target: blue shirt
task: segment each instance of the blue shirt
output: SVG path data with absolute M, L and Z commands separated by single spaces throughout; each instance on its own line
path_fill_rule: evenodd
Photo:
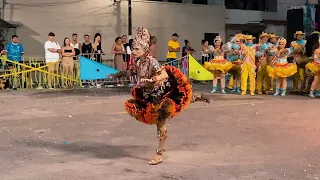
M 11 60 L 21 62 L 22 60 L 22 53 L 24 53 L 24 49 L 22 45 L 18 43 L 19 44 L 15 44 L 11 42 L 6 45 L 5 51 L 8 53 L 7 58 L 9 60 Z

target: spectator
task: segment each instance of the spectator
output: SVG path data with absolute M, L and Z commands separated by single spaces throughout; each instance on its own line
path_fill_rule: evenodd
M 96 33 L 94 37 L 94 43 L 92 44 L 93 52 L 94 53 L 92 57 L 91 58 L 97 62 L 102 63 L 102 57 L 101 55 L 103 54 L 101 44 L 101 35 L 100 33 Z
M 22 44 L 19 43 L 18 37 L 17 35 L 13 35 L 12 38 L 12 42 L 8 43 L 5 48 L 5 52 L 7 55 L 7 59 L 12 61 L 16 61 L 17 62 L 22 63 L 22 57 L 24 53 L 24 49 L 22 45 Z M 13 69 L 13 64 L 9 62 L 8 63 L 9 69 Z
M 185 45 L 182 50 L 182 58 L 183 56 L 182 63 L 182 73 L 187 76 L 188 76 L 188 59 L 190 59 L 186 56 L 189 54 L 193 54 L 191 53 L 195 52 L 195 50 L 191 48 L 191 44 L 189 40 L 185 40 L 184 43 L 185 41 Z
M 82 45 L 82 52 L 84 57 L 89 58 L 90 58 L 92 51 L 92 43 L 90 41 L 90 36 L 87 34 L 85 34 L 84 37 L 84 43 Z
M 5 47 L 3 43 L 3 40 L 0 40 L 0 52 L 3 53 L 1 52 L 5 50 Z
M 168 43 L 168 47 L 167 62 L 171 63 L 172 61 L 176 61 L 177 56 L 177 52 L 180 52 L 180 45 L 178 41 L 177 42 L 179 35 L 177 33 L 173 33 L 175 34 L 172 34 L 172 38 Z M 176 63 L 173 64 L 176 65 Z
M 151 39 L 151 45 L 149 51 L 149 55 L 155 58 L 156 58 L 157 50 L 157 38 L 154 36 L 152 36 Z
M 75 48 L 72 47 L 70 41 L 70 39 L 66 37 L 64 40 L 64 42 L 63 46 L 61 50 L 62 56 L 62 61 L 61 63 L 63 72 L 65 76 L 71 76 L 73 74 L 74 64 L 73 58 L 75 55 Z
M 46 64 L 48 65 L 48 69 L 49 73 L 56 73 L 58 73 L 57 72 L 59 68 L 59 56 L 61 52 L 61 48 L 59 44 L 56 42 L 55 41 L 55 34 L 52 32 L 51 31 L 48 35 L 49 39 L 50 40 L 46 41 L 44 46 L 45 52 L 45 56 Z M 48 77 L 49 83 L 48 81 L 48 85 L 51 90 L 54 86 L 53 78 L 52 75 L 49 74 Z
M 129 87 L 133 87 L 137 81 L 136 68 L 136 63 L 135 59 L 132 54 L 133 46 L 133 39 L 130 39 L 129 42 L 129 46 L 127 48 L 127 52 L 129 55 L 129 59 L 127 63 L 127 73 L 129 77 L 130 82 Z
M 122 37 L 122 42 L 126 52 L 127 53 L 123 54 L 123 60 L 124 62 L 128 62 L 130 54 L 131 53 L 127 52 L 127 48 L 129 47 L 130 49 L 129 44 L 127 41 L 127 36 L 126 35 L 122 35 L 121 39 Z
M 117 69 L 121 72 L 127 71 L 126 70 L 126 64 L 123 60 L 123 54 L 127 53 L 126 52 L 124 46 L 122 42 L 122 38 L 120 37 L 118 37 L 115 39 L 115 43 L 112 48 L 111 51 L 112 54 L 115 54 L 114 59 L 116 69 Z M 117 86 L 123 86 L 122 82 L 121 84 L 119 78 L 117 78 Z
M 83 52 L 81 52 L 82 50 L 81 44 L 78 40 L 78 35 L 75 33 L 73 33 L 72 36 L 72 43 L 71 41 L 70 46 L 74 48 L 75 52 L 75 56 L 77 56 Z M 78 58 L 76 57 L 72 58 L 75 60 Z
M 202 44 L 201 51 L 202 57 L 201 64 L 204 65 L 204 61 L 205 62 L 209 61 L 209 52 L 210 54 L 209 49 L 209 44 L 207 40 L 202 40 Z

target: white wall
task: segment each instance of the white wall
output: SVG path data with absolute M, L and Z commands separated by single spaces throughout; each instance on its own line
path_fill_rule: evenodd
M 286 26 L 272 25 L 268 25 L 265 31 L 269 33 L 271 33 L 271 32 L 276 34 L 281 37 L 286 37 Z
M 26 55 L 43 55 L 43 44 L 47 39 L 48 32 L 53 31 L 56 35 L 57 41 L 61 43 L 65 37 L 70 37 L 72 33 L 78 33 L 82 42 L 83 35 L 87 33 L 93 36 L 97 32 L 102 33 L 102 46 L 104 51 L 109 53 L 116 37 L 127 33 L 127 2 L 115 3 L 110 0 L 93 0 L 79 1 L 76 3 L 65 3 L 65 0 L 34 0 L 30 1 L 20 0 L 7 0 L 9 4 L 5 9 L 5 20 L 10 21 L 18 21 L 24 25 L 16 30 L 20 40 L 25 46 Z M 150 30 L 152 34 L 158 37 L 159 48 L 158 53 L 159 60 L 164 60 L 167 50 L 167 42 L 171 37 L 172 33 L 177 32 L 180 36 L 180 42 L 183 46 L 183 40 L 187 38 L 193 43 L 194 48 L 199 49 L 201 39 L 203 39 L 204 33 L 220 33 L 224 38 L 225 30 L 225 8 L 221 6 L 207 6 L 187 4 L 148 2 L 132 1 L 133 19 L 133 33 L 138 26 L 143 25 Z M 45 5 L 44 3 L 52 3 L 52 6 Z

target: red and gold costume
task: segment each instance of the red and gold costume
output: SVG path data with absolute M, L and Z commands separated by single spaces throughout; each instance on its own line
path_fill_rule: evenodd
M 185 75 L 180 70 L 173 66 L 163 66 L 154 58 L 148 55 L 150 40 L 150 35 L 147 29 L 143 28 L 138 28 L 137 35 L 133 43 L 133 46 L 139 48 L 144 49 L 144 53 L 137 62 L 137 74 L 141 80 L 133 89 L 131 94 L 133 98 L 125 102 L 126 111 L 133 117 L 140 122 L 151 125 L 156 124 L 158 133 L 159 143 L 156 153 L 157 153 L 156 157 L 149 162 L 150 165 L 154 165 L 162 162 L 162 154 L 165 150 L 164 149 L 165 142 L 167 137 L 166 120 L 175 116 L 185 108 L 186 108 L 189 103 L 196 100 L 203 100 L 202 96 L 198 97 L 192 96 L 192 87 Z

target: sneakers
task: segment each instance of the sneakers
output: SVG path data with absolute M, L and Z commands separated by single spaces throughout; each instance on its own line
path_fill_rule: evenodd
M 272 95 L 274 96 L 278 96 L 280 94 L 280 90 L 278 89 L 276 89 L 276 92 Z
M 221 94 L 226 94 L 226 92 L 224 88 L 222 88 L 221 92 L 223 93 Z
M 282 97 L 286 96 L 286 89 L 282 89 L 281 97 L 282 95 Z
M 213 86 L 211 92 L 209 93 L 216 93 L 217 91 L 217 86 Z
M 236 93 L 240 93 L 241 92 L 239 87 L 237 87 L 233 89 L 232 92 Z

